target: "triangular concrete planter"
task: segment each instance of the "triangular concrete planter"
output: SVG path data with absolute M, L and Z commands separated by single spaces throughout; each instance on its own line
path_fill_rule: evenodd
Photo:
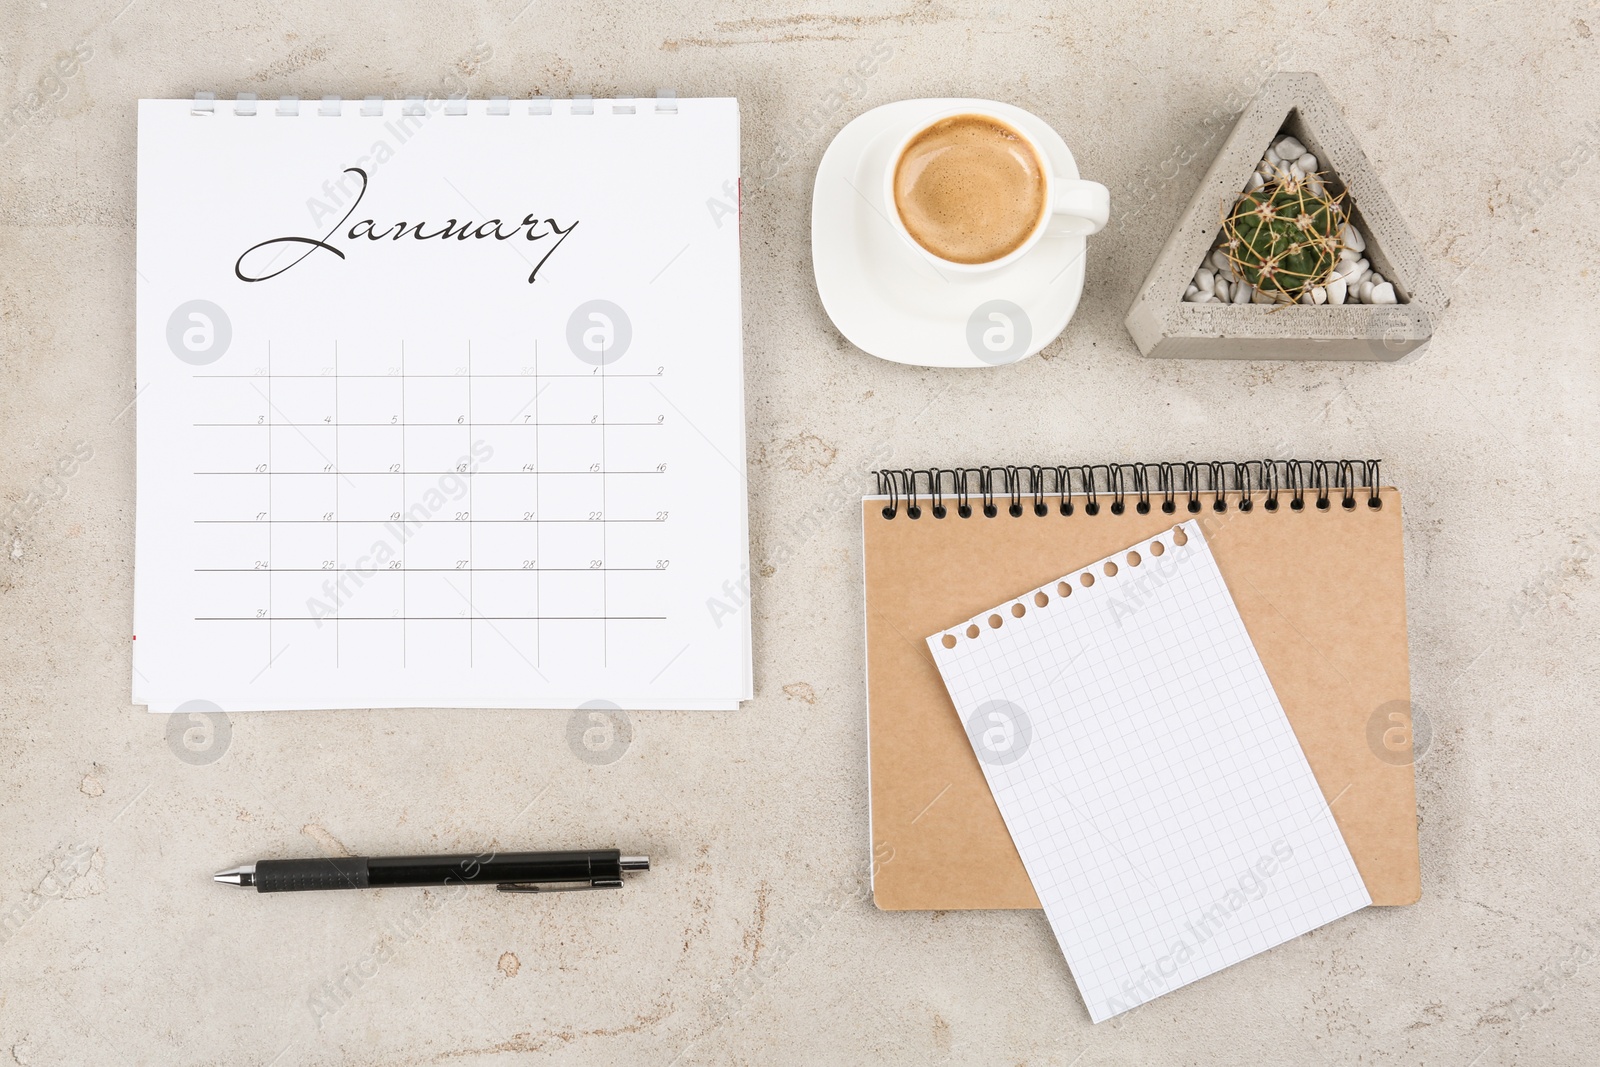
M 1435 319 L 1448 304 L 1448 295 L 1427 268 L 1423 256 L 1318 75 L 1296 72 L 1273 76 L 1240 116 L 1147 276 L 1124 322 L 1141 352 L 1148 357 L 1177 358 L 1394 361 L 1422 347 L 1430 339 Z M 1293 134 L 1349 194 L 1353 218 L 1368 240 L 1364 254 L 1376 270 L 1393 283 L 1401 303 L 1392 305 L 1287 306 L 1184 304 L 1184 291 L 1216 239 L 1222 211 L 1238 197 L 1267 147 L 1281 132 Z

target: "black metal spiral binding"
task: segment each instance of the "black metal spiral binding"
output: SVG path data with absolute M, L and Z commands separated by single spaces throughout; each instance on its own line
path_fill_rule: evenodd
M 1209 488 L 1213 496 L 1212 509 L 1218 513 L 1223 513 L 1227 511 L 1226 494 L 1226 463 L 1221 461 L 1212 461 L 1208 463 L 1209 473 Z
M 1158 473 L 1158 485 L 1163 497 L 1161 508 L 1162 512 L 1169 515 L 1175 513 L 1176 509 L 1175 498 L 1175 482 L 1173 464 L 1164 462 L 1157 465 Z
M 1136 464 L 1134 468 L 1134 479 L 1135 489 L 1139 498 L 1136 508 L 1138 514 L 1148 514 L 1150 510 L 1150 493 L 1148 471 L 1148 465 Z
M 1113 494 L 1113 502 L 1110 507 L 1112 513 L 1118 515 L 1123 514 L 1125 510 L 1123 472 L 1121 463 L 1106 466 L 1108 490 Z
M 1246 461 L 1233 463 L 1235 484 L 1240 496 L 1238 507 L 1241 512 L 1249 512 L 1253 510 L 1252 486 L 1251 468 L 1253 461 Z
M 1269 459 L 1241 461 L 1126 463 L 1069 466 L 1017 465 L 875 471 L 877 495 L 888 499 L 881 513 L 885 519 L 894 519 L 903 511 L 912 520 L 923 517 L 922 499 L 926 497 L 933 520 L 943 520 L 952 515 L 946 499 L 955 497 L 954 516 L 973 518 L 972 496 L 974 479 L 984 518 L 998 518 L 1002 504 L 1010 517 L 1021 518 L 1029 509 L 1037 518 L 1051 515 L 1050 498 L 1057 500 L 1057 514 L 1070 517 L 1078 511 L 1074 498 L 1081 498 L 1083 515 L 1099 515 L 1103 497 L 1109 497 L 1108 511 L 1114 515 L 1124 514 L 1129 497 L 1136 498 L 1135 510 L 1142 515 L 1151 512 L 1153 495 L 1161 497 L 1158 506 L 1164 515 L 1176 514 L 1180 495 L 1186 512 L 1197 515 L 1202 509 L 1202 497 L 1208 497 L 1214 513 L 1228 512 L 1230 494 L 1237 497 L 1236 509 L 1250 513 L 1261 495 L 1261 506 L 1270 513 L 1279 510 L 1280 496 L 1287 492 L 1291 511 L 1303 511 L 1309 495 L 1318 511 L 1330 511 L 1335 494 L 1343 511 L 1354 511 L 1364 489 L 1368 509 L 1381 510 L 1380 460 L 1285 460 Z
M 1183 463 L 1183 474 L 1188 500 L 1186 506 L 1188 512 L 1197 514 L 1200 510 L 1199 497 L 1199 485 L 1198 464 L 1192 461 Z
M 1056 466 L 1054 469 L 1056 477 L 1056 485 L 1060 500 L 1059 508 L 1061 516 L 1071 516 L 1074 511 L 1070 482 L 1070 468 L 1066 466 Z
M 908 518 L 915 520 L 921 518 L 921 509 L 917 502 L 917 472 L 907 467 L 903 472 L 905 480 L 905 488 L 907 500 L 906 514 Z
M 1335 487 L 1339 490 L 1341 507 L 1346 510 L 1353 510 L 1355 506 L 1354 464 L 1346 459 L 1337 462 L 1335 478 Z
M 1019 469 L 1014 466 L 1006 466 L 1003 470 L 1003 483 L 1005 492 L 1011 497 L 1011 503 L 1008 508 L 1009 515 L 1014 518 L 1022 516 L 1023 510 L 1020 502 L 1021 492 L 1021 479 Z
M 896 479 L 896 472 L 885 470 L 878 470 L 877 475 L 878 496 L 889 495 L 889 502 L 882 510 L 883 517 L 887 519 L 894 519 L 897 513 L 898 497 L 898 485 Z
M 1301 461 L 1290 460 L 1286 462 L 1285 469 L 1286 483 L 1292 494 L 1290 505 L 1291 510 L 1298 511 L 1304 509 L 1305 474 Z

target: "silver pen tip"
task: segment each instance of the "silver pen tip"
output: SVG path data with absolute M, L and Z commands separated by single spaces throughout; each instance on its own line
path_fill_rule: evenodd
M 648 871 L 650 867 L 649 857 L 639 856 L 621 856 L 620 861 L 620 869 L 625 872 L 640 871 Z
M 213 878 L 216 882 L 244 887 L 252 886 L 254 882 L 255 865 L 251 864 L 228 869 L 214 874 Z

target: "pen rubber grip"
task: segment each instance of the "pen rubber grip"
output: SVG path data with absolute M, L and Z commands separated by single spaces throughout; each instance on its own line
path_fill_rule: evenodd
M 257 862 L 254 877 L 255 886 L 260 893 L 295 891 L 350 889 L 363 889 L 369 886 L 367 861 L 363 858 L 323 858 L 317 859 L 266 860 Z

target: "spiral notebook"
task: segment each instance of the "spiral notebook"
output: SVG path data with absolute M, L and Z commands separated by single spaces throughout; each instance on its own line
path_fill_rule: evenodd
M 739 243 L 739 113 L 734 99 L 554 100 L 217 100 L 203 94 L 193 100 L 143 100 L 139 105 L 137 287 L 137 497 L 133 696 L 154 711 L 397 707 L 732 708 L 751 695 L 749 610 L 724 590 L 748 587 Z
M 1421 896 L 1414 783 L 1409 744 L 1409 689 L 1400 493 L 1381 483 L 1377 462 L 1268 461 L 1247 463 L 1141 464 L 880 472 L 878 493 L 862 503 L 874 901 L 883 909 L 1037 908 L 1041 905 L 923 638 L 1190 518 L 1199 524 L 1274 689 L 1375 905 L 1407 905 Z
M 926 640 L 1092 1019 L 1097 1023 L 1369 905 L 1369 895 L 1247 633 L 1198 523 L 1191 519 L 1038 588 L 1026 590 Z

